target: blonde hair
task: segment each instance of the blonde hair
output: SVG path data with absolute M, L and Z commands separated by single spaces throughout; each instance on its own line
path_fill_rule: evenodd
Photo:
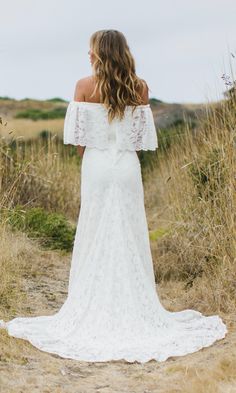
M 100 100 L 108 110 L 108 119 L 110 123 L 113 118 L 117 117 L 121 119 L 123 118 L 126 105 L 134 106 L 133 111 L 137 105 L 142 104 L 142 97 L 139 93 L 141 89 L 147 86 L 144 80 L 137 77 L 135 70 L 135 62 L 128 45 L 125 36 L 120 32 L 116 30 L 100 30 L 95 32 L 94 32 L 90 38 L 90 46 L 94 54 L 93 71 L 93 75 L 95 79 L 95 87 L 91 97 L 94 96 L 96 91 L 99 91 L 100 96 Z

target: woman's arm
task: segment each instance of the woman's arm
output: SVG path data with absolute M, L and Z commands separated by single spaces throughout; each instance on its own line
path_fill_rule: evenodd
M 80 157 L 82 158 L 84 153 L 85 148 L 87 147 L 85 146 L 83 146 L 77 145 L 77 151 Z
M 85 97 L 84 90 L 85 86 L 84 85 L 84 81 L 85 80 L 81 79 L 77 81 L 74 93 L 74 101 L 85 101 Z M 86 146 L 77 145 L 77 151 L 80 157 L 82 158 L 85 150 Z
M 143 79 L 141 79 L 142 83 L 143 83 L 143 87 L 141 95 L 142 99 L 142 104 L 145 105 L 149 104 L 149 88 L 146 81 Z M 140 159 L 141 154 L 141 150 L 137 151 L 136 152 L 139 158 Z

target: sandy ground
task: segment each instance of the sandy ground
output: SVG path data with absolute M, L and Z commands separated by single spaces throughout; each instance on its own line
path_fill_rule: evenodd
M 216 342 L 212 346 L 182 357 L 173 357 L 163 362 L 157 362 L 153 360 L 144 364 L 121 361 L 90 363 L 61 358 L 57 355 L 47 353 L 39 350 L 25 340 L 8 336 L 5 330 L 0 331 L 0 393 L 31 393 L 35 392 L 46 393 L 109 393 L 113 392 L 146 393 L 154 392 L 167 393 L 173 392 L 200 393 L 236 392 L 236 317 L 231 315 L 221 315 L 227 324 L 229 332 L 225 338 Z M 38 267 L 39 275 L 35 278 L 25 277 L 24 286 L 27 293 L 27 301 L 22 307 L 21 316 L 50 314 L 60 308 L 66 298 L 70 263 L 70 255 L 64 256 L 57 252 L 45 251 L 41 255 Z M 181 290 L 175 291 L 171 282 L 166 285 L 158 285 L 158 291 L 163 305 L 170 310 L 179 310 L 186 307 L 181 302 Z

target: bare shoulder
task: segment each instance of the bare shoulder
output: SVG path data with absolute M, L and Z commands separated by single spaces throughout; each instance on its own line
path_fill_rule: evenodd
M 82 78 L 78 80 L 77 79 L 76 86 L 82 87 L 85 87 L 90 86 L 93 82 L 93 77 L 91 76 L 87 76 Z
M 96 93 L 91 100 L 91 96 L 95 87 L 95 82 L 93 76 L 87 76 L 78 80 L 76 83 L 74 94 L 74 100 L 77 101 L 99 102 L 100 102 L 99 95 L 100 94 Z M 149 88 L 146 81 L 144 79 L 140 78 L 139 79 L 141 83 L 141 89 L 140 93 L 142 98 L 142 104 L 145 105 L 149 103 Z
M 77 80 L 74 93 L 74 100 L 77 101 L 84 101 L 87 95 L 87 94 L 91 89 L 94 84 L 93 77 L 91 76 L 86 76 L 88 77 L 84 77 L 78 80 Z

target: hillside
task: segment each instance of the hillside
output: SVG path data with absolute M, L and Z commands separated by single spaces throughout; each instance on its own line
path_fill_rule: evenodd
M 10 132 L 13 130 L 15 136 L 23 135 L 27 138 L 36 137 L 43 129 L 47 129 L 54 133 L 62 135 L 63 122 L 68 102 L 60 99 L 44 100 L 37 100 L 31 99 L 17 100 L 0 97 L 0 115 L 5 123 L 8 120 L 8 124 L 4 127 L 0 125 L 0 130 L 1 136 L 8 137 Z M 156 126 L 159 129 L 165 129 L 179 124 L 183 124 L 185 119 L 193 123 L 197 121 L 198 117 L 203 115 L 205 104 L 189 104 L 167 103 L 154 99 L 150 99 L 150 103 L 153 113 Z M 23 118 L 16 118 L 16 116 L 23 113 Z M 33 118 L 38 118 L 38 120 L 33 120 Z

